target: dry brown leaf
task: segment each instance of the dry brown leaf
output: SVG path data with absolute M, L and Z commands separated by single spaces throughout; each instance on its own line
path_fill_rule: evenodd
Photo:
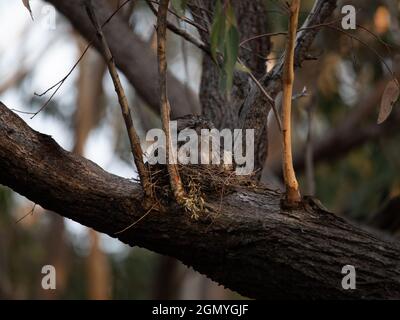
M 393 106 L 398 99 L 400 94 L 399 84 L 397 80 L 393 79 L 386 86 L 382 97 L 379 114 L 377 123 L 380 124 L 384 122 L 388 117 L 390 114 L 392 110 Z
M 33 19 L 33 15 L 30 5 L 29 0 L 22 0 L 24 6 L 26 7 L 30 14 L 33 21 L 34 17 Z

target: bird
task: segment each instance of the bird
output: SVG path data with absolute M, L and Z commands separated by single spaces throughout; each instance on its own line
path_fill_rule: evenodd
M 184 129 L 193 129 L 197 136 L 198 146 L 198 155 L 197 164 L 215 165 L 225 170 L 233 170 L 232 160 L 233 162 L 232 152 L 224 149 L 224 144 L 221 144 L 221 137 L 216 130 L 216 128 L 212 121 L 201 115 L 190 115 L 192 114 L 172 119 L 177 122 L 177 128 L 178 136 Z M 213 129 L 217 134 L 215 137 L 218 141 L 220 145 L 219 150 L 215 150 L 212 147 L 212 134 L 202 134 L 202 130 L 208 130 L 207 132 L 211 133 Z M 184 145 L 187 141 L 178 141 L 177 145 L 178 149 Z M 205 146 L 210 148 L 207 152 Z M 223 143 L 226 143 L 225 138 Z M 188 138 L 191 136 L 189 133 Z

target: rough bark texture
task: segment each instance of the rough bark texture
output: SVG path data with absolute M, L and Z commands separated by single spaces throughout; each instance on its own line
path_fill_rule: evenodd
M 220 73 L 216 65 L 208 55 L 205 55 L 203 61 L 203 70 L 200 91 L 200 96 L 203 115 L 212 120 L 217 128 L 239 128 L 239 109 L 247 93 L 247 89 L 249 82 L 248 76 L 239 72 L 235 72 L 234 85 L 229 101 L 226 96 L 219 88 L 219 83 Z M 240 34 L 240 42 L 258 33 L 263 33 L 267 32 L 266 13 L 263 1 L 259 0 L 245 0 L 243 1 L 236 1 L 232 3 L 234 7 Z M 264 37 L 251 42 L 246 45 L 246 49 L 241 48 L 239 54 L 241 59 L 254 73 L 258 78 L 266 73 L 265 59 L 270 51 L 271 44 L 268 37 Z M 192 1 L 199 8 L 191 7 L 200 16 L 205 13 L 200 8 L 206 9 L 209 12 L 213 12 L 216 0 L 208 0 L 206 1 Z M 202 39 L 205 43 L 209 42 L 209 34 L 200 31 Z M 212 17 L 208 15 L 209 27 L 212 21 Z M 203 20 L 197 18 L 198 23 L 204 23 Z
M 311 200 L 305 201 L 304 208 L 291 211 L 280 210 L 281 194 L 261 188 L 256 190 L 240 189 L 224 198 L 222 207 L 219 198 L 207 200 L 208 211 L 197 222 L 173 207 L 166 213 L 151 213 L 134 227 L 117 236 L 120 240 L 130 245 L 138 245 L 163 254 L 174 256 L 214 280 L 246 296 L 254 298 L 400 298 L 400 247 L 394 243 L 381 240 L 322 209 Z M 142 216 L 145 212 L 142 206 L 142 194 L 140 186 L 131 181 L 108 173 L 90 161 L 63 150 L 51 137 L 37 132 L 29 128 L 24 121 L 0 103 L 0 183 L 6 185 L 44 207 L 111 236 Z M 357 272 L 357 290 L 341 290 L 342 267 L 348 264 L 354 265 Z
M 134 34 L 122 17 L 116 15 L 107 25 L 104 29 L 105 36 L 115 59 L 116 65 L 122 71 L 141 97 L 157 112 L 159 112 L 159 104 L 157 63 L 156 56 L 147 43 L 138 36 Z M 81 0 L 46 0 L 55 6 L 58 11 L 65 15 L 75 28 L 89 41 L 95 40 L 93 45 L 101 52 L 101 44 L 96 38 L 95 30 L 90 21 L 84 8 Z M 185 86 L 174 77 L 168 73 L 169 95 L 169 99 L 171 103 L 173 116 L 181 116 L 187 114 L 188 112 L 197 113 L 200 109 L 199 103 L 194 94 L 188 98 L 188 95 L 182 94 L 185 90 Z M 102 23 L 110 17 L 115 10 L 111 8 L 109 3 L 105 0 L 97 0 L 93 3 L 100 23 Z
M 259 146 L 265 151 L 267 147 L 267 121 L 269 110 L 267 101 L 263 95 L 260 99 L 260 108 L 255 108 L 252 114 L 251 121 L 244 123 L 240 118 L 240 111 L 244 101 L 248 98 L 249 90 L 251 81 L 248 75 L 241 72 L 235 72 L 234 77 L 234 84 L 230 95 L 230 99 L 227 99 L 225 94 L 219 89 L 219 83 L 220 73 L 216 65 L 208 55 L 204 55 L 203 70 L 200 91 L 200 97 L 203 115 L 213 121 L 216 127 L 220 129 L 227 128 L 233 129 L 238 128 L 246 129 L 250 128 L 255 130 L 255 137 L 256 155 Z M 267 33 L 268 27 L 266 9 L 263 1 L 259 0 L 232 1 L 235 11 L 235 15 L 237 19 L 241 42 L 257 34 Z M 261 78 L 266 72 L 266 67 L 265 62 L 271 48 L 271 43 L 269 37 L 263 37 L 245 44 L 245 48 L 240 48 L 239 54 L 240 58 L 252 71 L 257 78 Z M 216 1 L 212 0 L 206 1 L 193 1 L 194 4 L 201 8 L 205 9 L 209 12 L 213 12 Z M 255 168 L 260 169 L 267 153 L 263 151 L 263 156 L 261 160 L 256 156 L 255 163 Z M 208 43 L 209 33 L 200 32 L 204 42 Z M 198 14 L 204 13 L 204 11 L 198 10 Z M 213 17 L 208 16 L 210 23 Z M 203 21 L 198 19 L 199 23 Z

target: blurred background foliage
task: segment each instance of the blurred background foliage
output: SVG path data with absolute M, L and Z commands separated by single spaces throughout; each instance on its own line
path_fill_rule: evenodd
M 5 187 L 0 186 L 0 298 L 122 299 L 175 298 L 240 298 L 237 295 L 215 284 L 172 259 L 138 248 L 130 248 L 104 235 L 100 235 L 37 206 L 31 211 L 34 204 Z M 311 129 L 313 143 L 317 144 L 357 112 L 362 113 L 361 120 L 348 130 L 349 137 L 376 124 L 380 100 L 384 84 L 391 78 L 382 61 L 370 49 L 376 50 L 393 71 L 398 70 L 400 38 L 399 21 L 399 0 L 366 1 L 345 1 L 357 7 L 357 23 L 373 32 L 375 37 L 361 28 L 350 32 L 367 46 L 335 30 L 323 27 L 310 52 L 316 59 L 297 71 L 295 91 L 300 92 L 306 87 L 306 96 L 296 99 L 294 106 L 294 147 L 298 157 L 304 157 L 303 151 L 307 140 L 307 132 Z M 135 177 L 128 145 L 115 93 L 101 58 L 92 49 L 45 109 L 31 121 L 27 115 L 21 115 L 35 129 L 53 136 L 63 147 L 86 156 L 113 173 L 130 178 Z M 45 90 L 63 77 L 78 58 L 86 44 L 64 17 L 58 14 L 56 30 L 46 30 L 41 23 L 41 12 L 46 3 L 39 0 L 33 0 L 31 4 L 35 19 L 33 23 L 19 1 L 1 1 L 0 66 L 0 100 L 10 107 L 30 112 L 38 110 L 47 99 L 33 94 Z M 400 196 L 400 125 L 390 130 L 369 136 L 342 153 L 333 142 L 328 156 L 315 157 L 314 173 L 309 180 L 303 167 L 298 170 L 303 193 L 313 193 L 332 211 L 359 221 L 367 221 L 390 201 Z M 185 84 L 188 92 L 199 92 L 201 72 L 202 52 L 170 32 L 168 38 L 168 54 L 170 70 Z M 154 24 L 156 20 L 144 1 L 133 1 L 122 12 L 133 31 L 147 41 L 149 46 L 156 50 Z M 135 116 L 136 124 L 143 138 L 145 130 L 160 126 L 159 118 L 137 95 L 126 79 L 122 76 Z M 271 120 L 269 154 L 265 177 L 267 183 L 280 188 L 280 143 L 275 124 Z M 287 15 L 284 9 L 284 1 L 266 0 L 266 23 L 271 32 L 287 30 Z M 55 265 L 57 272 L 57 290 L 49 292 L 41 289 L 41 268 L 47 264 Z M 273 48 L 266 60 L 266 68 L 270 69 L 283 52 L 285 36 L 271 37 Z M 306 17 L 313 4 L 312 0 L 303 0 L 301 19 Z M 198 36 L 193 27 L 175 20 L 181 27 Z M 110 0 L 112 5 L 118 4 L 118 0 Z M 341 16 L 338 10 L 334 19 Z

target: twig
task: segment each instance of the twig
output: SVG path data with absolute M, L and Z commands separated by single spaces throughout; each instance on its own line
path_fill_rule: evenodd
M 308 87 L 304 86 L 301 92 L 298 93 L 293 95 L 292 97 L 292 101 L 294 101 L 301 98 L 309 96 L 309 94 L 307 92 L 307 88 Z
M 280 118 L 278 110 L 276 108 L 274 99 L 269 95 L 263 86 L 257 79 L 250 69 L 246 68 L 249 70 L 247 71 L 250 77 L 264 95 L 266 97 L 272 108 L 278 125 L 280 132 L 282 132 L 282 122 Z M 238 58 L 238 62 L 244 66 L 244 65 L 240 58 Z
M 318 28 L 313 27 L 321 23 L 330 17 L 336 7 L 336 0 L 315 0 L 313 7 L 303 23 L 302 27 L 303 31 L 298 32 L 296 40 L 295 51 L 295 58 L 296 56 L 295 66 L 301 66 L 302 62 L 307 59 L 307 53 L 309 48 L 318 32 Z M 284 61 L 284 56 L 282 56 L 262 81 L 267 88 L 269 93 L 276 94 L 281 91 L 282 85 L 282 77 Z
M 286 188 L 286 204 L 290 206 L 294 206 L 301 201 L 301 198 L 298 184 L 293 166 L 291 139 L 291 110 L 294 75 L 294 53 L 295 49 L 296 33 L 298 22 L 298 18 L 300 6 L 300 0 L 292 0 L 290 8 L 290 16 L 289 29 L 285 59 L 284 63 L 283 76 L 282 80 L 283 84 L 282 112 L 283 116 L 283 168 L 284 180 Z
M 159 78 L 160 103 L 162 126 L 166 136 L 166 159 L 170 182 L 173 193 L 178 204 L 183 205 L 185 202 L 185 193 L 179 173 L 176 163 L 174 146 L 172 144 L 170 130 L 170 107 L 167 95 L 167 90 L 166 75 L 167 71 L 166 50 L 166 40 L 167 16 L 169 0 L 161 0 L 158 10 L 157 19 L 157 52 L 158 56 Z
M 204 32 L 208 32 L 208 30 L 194 21 L 184 16 L 181 16 L 177 14 L 177 13 L 170 9 L 168 9 L 168 12 L 172 14 L 178 19 L 188 24 L 193 26 L 199 30 L 203 31 Z M 159 2 L 151 0 L 147 0 L 148 3 L 154 3 L 159 5 Z M 155 11 L 156 11 L 153 5 L 150 9 L 154 12 Z
M 89 17 L 96 31 L 98 37 L 102 46 L 103 53 L 116 91 L 128 134 L 131 150 L 139 175 L 145 195 L 145 199 L 149 200 L 152 196 L 149 174 L 146 169 L 143 160 L 143 152 L 141 146 L 139 137 L 134 127 L 128 101 L 121 83 L 113 56 L 102 30 L 92 4 L 91 0 L 87 0 L 84 2 Z
M 37 205 L 36 203 L 35 203 L 30 211 L 26 214 L 20 218 L 15 222 L 17 224 L 27 217 L 28 216 L 33 214 L 35 209 Z
M 174 33 L 179 36 L 191 43 L 197 47 L 212 58 L 210 46 L 206 43 L 200 40 L 193 36 L 185 30 L 174 25 L 167 20 L 167 28 Z M 157 3 L 156 1 L 146 0 L 152 12 L 157 16 L 157 10 L 152 3 L 153 2 Z M 201 26 L 194 25 L 199 29 L 197 30 L 202 32 L 209 33 L 210 32 Z M 253 50 L 244 46 L 239 45 L 244 49 L 252 52 Z M 266 60 L 263 56 L 257 54 L 256 56 L 261 59 Z M 179 18 L 182 19 L 182 18 L 172 11 L 169 11 Z M 186 22 L 186 20 L 182 20 Z M 191 21 L 193 20 L 188 20 Z
M 114 233 L 115 235 L 120 234 L 135 226 L 135 225 L 141 221 L 149 214 L 159 205 L 156 203 L 143 215 L 137 220 L 133 222 L 133 223 L 121 230 Z
M 45 103 L 35 112 L 30 112 L 14 109 L 12 110 L 20 113 L 32 115 L 31 120 L 44 109 L 45 109 L 60 89 L 64 83 L 76 68 L 83 59 L 86 53 L 93 44 L 93 40 L 90 41 L 85 49 L 77 61 L 66 75 L 59 81 L 47 89 L 43 92 L 39 94 L 38 93 L 34 93 L 35 96 L 41 97 L 45 95 L 50 91 L 55 88 L 56 89 Z M 114 16 L 128 3 L 132 0 L 127 0 L 119 6 L 107 19 L 101 26 L 102 28 L 109 23 Z
M 202 41 L 193 36 L 184 30 L 178 27 L 166 20 L 166 24 L 167 28 L 176 34 L 182 37 L 209 55 L 211 55 L 211 51 L 208 45 L 206 44 Z M 150 0 L 146 0 L 152 12 L 157 16 L 158 16 L 158 12 L 160 10 L 160 6 L 157 12 L 155 8 Z
M 281 36 L 285 35 L 285 36 L 289 33 L 286 31 L 280 31 L 282 32 L 278 32 L 268 33 L 262 34 L 251 37 L 240 42 L 240 46 L 241 46 L 250 41 L 251 41 L 264 37 Z M 327 27 L 325 26 L 331 25 L 337 22 L 338 21 L 337 19 L 325 23 L 315 24 L 316 25 L 300 28 L 296 31 L 298 32 L 315 29 L 316 28 Z
M 204 3 L 200 2 L 203 0 L 192 0 L 194 1 L 189 1 L 188 0 L 187 5 L 193 17 L 198 19 L 204 22 L 205 27 L 208 31 L 209 33 L 211 30 L 211 21 L 213 16 L 213 12 L 204 7 Z
M 356 23 L 357 28 L 361 29 L 365 31 L 369 34 L 380 43 L 384 46 L 388 54 L 390 55 L 392 52 L 390 47 L 394 47 L 388 43 L 379 36 L 367 28 L 361 25 L 357 24 Z
M 385 60 L 375 49 L 370 46 L 365 42 L 357 37 L 346 31 L 334 26 L 330 26 L 330 25 L 326 27 L 333 29 L 342 33 L 353 39 L 357 40 L 359 42 L 367 48 L 377 56 L 380 61 L 385 67 L 392 77 L 397 83 L 396 77 L 393 71 L 385 61 Z
M 51 90 L 55 88 L 56 88 L 49 98 L 42 107 L 41 107 L 35 112 L 31 113 L 33 117 L 29 118 L 32 119 L 38 114 L 45 108 L 46 108 L 56 94 L 60 89 L 64 83 L 82 60 L 86 53 L 89 49 L 91 46 L 91 44 L 88 44 L 84 51 L 81 55 L 77 61 L 64 78 L 62 79 L 57 83 L 49 88 L 44 92 L 40 94 L 34 93 L 35 95 L 40 97 L 46 94 Z
M 210 26 L 208 17 L 204 17 L 201 13 L 194 12 L 196 11 L 191 9 L 194 8 L 198 8 L 199 10 L 199 11 L 203 12 L 201 9 L 196 6 L 194 6 L 189 3 L 187 3 L 188 8 L 190 9 L 190 13 L 193 17 L 198 19 L 198 21 L 202 21 L 204 24 L 204 26 L 199 23 L 195 21 L 194 22 L 202 28 L 199 30 L 203 30 L 206 32 L 210 32 Z M 189 20 L 192 21 L 194 20 Z

